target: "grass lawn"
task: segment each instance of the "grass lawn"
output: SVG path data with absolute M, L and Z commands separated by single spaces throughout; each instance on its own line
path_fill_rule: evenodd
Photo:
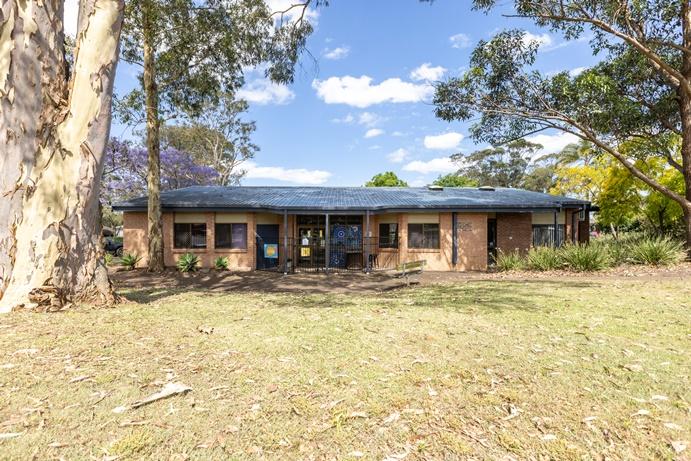
M 132 302 L 107 311 L 83 307 L 60 314 L 15 313 L 0 317 L 0 459 L 141 459 L 461 459 L 465 458 L 640 459 L 685 459 L 691 451 L 691 280 L 684 278 L 626 280 L 605 278 L 598 280 L 481 281 L 398 290 L 386 293 L 313 295 L 132 290 L 126 293 Z M 187 384 L 193 391 L 122 412 L 113 412 L 158 391 L 169 381 Z

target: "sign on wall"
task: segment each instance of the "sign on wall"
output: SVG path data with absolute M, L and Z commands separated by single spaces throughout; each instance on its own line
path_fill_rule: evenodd
M 278 244 L 264 244 L 264 258 L 269 259 L 277 259 L 278 257 Z

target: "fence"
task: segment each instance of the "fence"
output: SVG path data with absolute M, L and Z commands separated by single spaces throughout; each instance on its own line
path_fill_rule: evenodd
M 533 246 L 539 247 L 540 246 L 554 246 L 554 225 L 533 225 L 532 234 Z M 565 225 L 557 225 L 557 240 L 556 245 L 561 246 L 565 241 Z
M 399 254 L 397 248 L 379 248 L 377 238 L 368 238 L 331 240 L 327 246 L 325 239 L 311 239 L 307 240 L 292 238 L 288 238 L 288 272 L 351 272 L 374 271 L 395 269 L 399 262 Z M 278 269 L 283 270 L 282 264 Z

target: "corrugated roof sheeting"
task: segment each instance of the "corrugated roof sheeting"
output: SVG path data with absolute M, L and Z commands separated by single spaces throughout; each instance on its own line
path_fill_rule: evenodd
M 587 201 L 517 189 L 499 188 L 490 191 L 473 188 L 445 188 L 441 190 L 433 190 L 426 188 L 378 188 L 356 187 L 241 187 L 195 186 L 161 193 L 162 209 L 237 209 L 337 211 L 427 209 L 529 209 L 589 205 Z M 140 197 L 115 204 L 114 209 L 121 211 L 146 210 L 147 197 Z

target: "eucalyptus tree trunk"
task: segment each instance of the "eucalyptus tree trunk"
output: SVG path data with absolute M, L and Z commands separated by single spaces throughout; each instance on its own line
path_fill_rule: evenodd
M 22 306 L 58 309 L 71 302 L 84 300 L 111 303 L 116 300 L 103 261 L 99 207 L 99 185 L 103 163 L 103 154 L 110 128 L 112 91 L 118 55 L 118 45 L 123 16 L 123 0 L 81 0 L 78 30 L 72 72 L 68 70 L 65 56 L 63 24 L 63 1 L 29 0 L 3 0 L 0 12 L 0 160 L 0 313 Z
M 151 22 L 152 6 L 149 2 L 145 2 L 142 12 L 143 58 L 143 76 L 146 99 L 146 125 L 148 160 L 147 177 L 148 207 L 148 270 L 152 272 L 161 272 L 164 268 L 164 262 L 160 196 L 160 124 L 158 110 L 158 90 L 156 81 L 155 60 L 155 47 L 153 26 Z

